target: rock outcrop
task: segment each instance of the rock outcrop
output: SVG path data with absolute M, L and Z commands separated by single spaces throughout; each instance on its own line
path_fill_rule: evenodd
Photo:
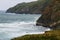
M 49 3 L 47 2 L 48 5 L 45 6 L 43 12 L 42 11 L 42 16 L 38 19 L 36 25 L 39 26 L 49 27 L 54 28 L 58 27 L 59 29 L 60 25 L 60 0 L 50 0 Z

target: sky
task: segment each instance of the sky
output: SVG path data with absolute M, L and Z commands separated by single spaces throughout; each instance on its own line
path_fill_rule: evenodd
M 9 8 L 14 6 L 19 3 L 26 2 L 36 1 L 38 0 L 0 0 L 0 10 L 7 10 Z

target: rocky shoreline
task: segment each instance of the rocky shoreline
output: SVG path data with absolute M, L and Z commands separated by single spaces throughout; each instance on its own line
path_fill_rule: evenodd
M 45 1 L 42 1 L 43 3 L 42 5 L 40 5 L 36 9 L 34 9 L 35 10 L 34 13 L 37 13 L 35 12 L 36 10 L 39 10 L 37 12 L 39 13 L 42 13 L 42 16 L 36 21 L 36 26 L 44 26 L 44 27 L 49 27 L 49 28 L 55 29 L 55 30 L 49 31 L 44 33 L 44 34 L 38 34 L 38 35 L 35 34 L 35 35 L 26 35 L 21 37 L 18 37 L 11 40 L 60 40 L 60 0 L 45 0 Z M 12 12 L 12 11 L 10 11 L 12 9 L 11 7 L 7 12 Z M 13 11 L 14 13 L 15 11 Z M 15 8 L 13 7 L 13 8 Z M 36 5 L 36 4 L 35 4 Z M 35 6 L 34 6 L 35 7 Z M 31 8 L 30 8 L 31 9 Z M 26 12 L 26 11 L 25 11 Z M 39 12 L 38 12 L 39 11 Z
M 53 28 L 60 28 L 60 1 L 58 0 L 52 0 L 49 5 L 47 5 L 42 13 L 42 16 L 38 19 L 36 24 L 37 26 L 41 26 Z

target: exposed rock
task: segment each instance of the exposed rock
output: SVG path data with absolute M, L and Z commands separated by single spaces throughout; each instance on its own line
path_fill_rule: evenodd
M 50 27 L 56 28 L 54 27 L 60 26 L 60 0 L 50 0 L 50 3 L 44 7 L 44 11 L 42 12 L 42 16 L 38 19 L 36 25 L 41 26 L 39 25 L 43 26 Z M 47 1 L 47 3 L 48 3 L 48 2 Z

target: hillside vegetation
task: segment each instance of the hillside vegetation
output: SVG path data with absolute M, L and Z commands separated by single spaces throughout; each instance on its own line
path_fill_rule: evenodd
M 17 4 L 17 5 L 13 7 L 8 9 L 7 12 L 14 13 L 20 13 L 18 14 L 24 13 L 29 14 L 27 13 L 34 14 L 40 14 L 41 12 L 42 16 L 40 17 L 39 18 L 36 22 L 36 25 L 39 26 L 49 27 L 54 29 L 56 30 L 47 31 L 43 34 L 38 34 L 30 35 L 26 35 L 24 36 L 11 39 L 12 40 L 60 40 L 60 0 L 38 0 L 38 1 L 27 3 L 23 3 Z
M 28 14 L 26 13 L 31 14 L 40 14 L 42 12 L 40 12 L 42 5 L 47 1 L 43 0 L 39 0 L 37 1 L 26 3 L 25 2 L 17 4 L 16 6 L 10 8 L 5 12 L 10 13 L 17 13 L 22 14 L 23 13 Z M 43 9 L 43 8 L 42 7 L 42 9 Z
M 58 30 L 46 31 L 45 34 L 37 34 L 31 35 L 27 35 L 20 37 L 18 37 L 10 40 L 60 40 L 60 29 L 56 29 Z

